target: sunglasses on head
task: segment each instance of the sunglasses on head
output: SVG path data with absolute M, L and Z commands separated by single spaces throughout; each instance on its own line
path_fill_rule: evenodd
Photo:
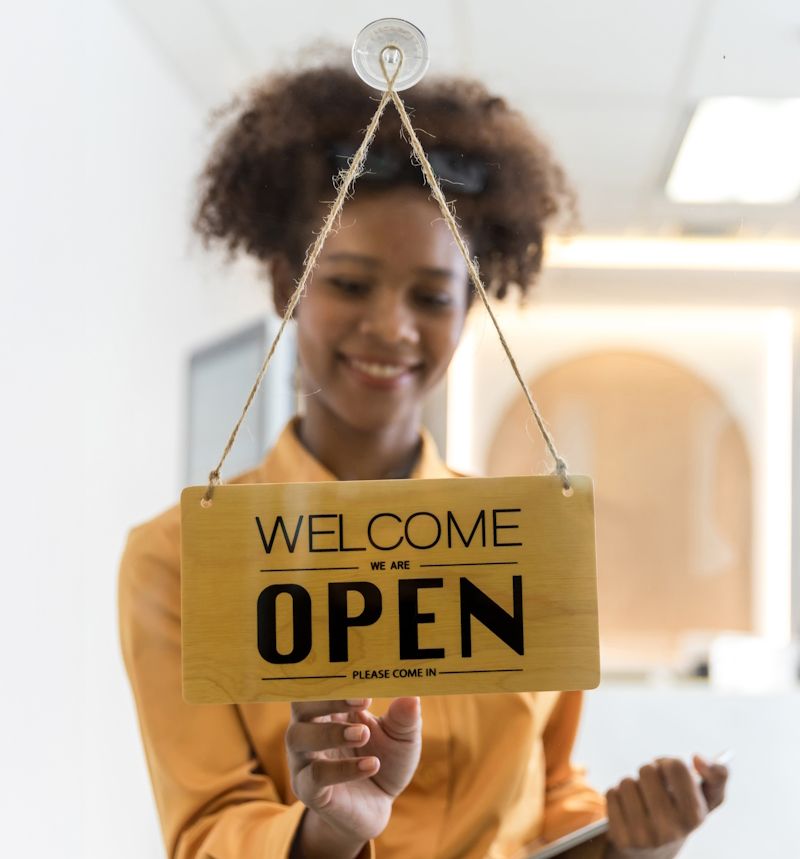
M 486 189 L 488 177 L 488 166 L 485 161 L 473 155 L 467 155 L 450 149 L 433 147 L 426 152 L 433 171 L 443 188 L 467 195 L 479 194 Z M 422 182 L 421 171 L 410 160 L 410 156 L 405 156 L 395 151 L 375 146 L 368 151 L 360 181 L 389 181 L 416 175 Z M 329 145 L 328 150 L 331 166 L 336 173 L 347 167 L 350 159 L 355 155 L 358 146 L 347 142 L 336 142 Z

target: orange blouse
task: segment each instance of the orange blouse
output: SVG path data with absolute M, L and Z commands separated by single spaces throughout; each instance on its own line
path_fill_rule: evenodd
M 180 511 L 176 507 L 131 531 L 121 564 L 119 598 L 122 649 L 137 707 L 144 746 L 168 855 L 177 859 L 286 859 L 304 808 L 292 793 L 283 740 L 290 715 L 289 704 L 189 705 L 181 696 L 180 577 Z M 581 692 L 543 692 L 423 697 L 423 754 L 412 782 L 395 801 L 389 826 L 363 853 L 379 859 L 512 859 L 523 844 L 540 839 L 548 841 L 606 815 L 604 798 L 588 786 L 570 760 L 581 708 Z M 290 423 L 259 467 L 235 479 L 236 483 L 324 481 L 335 479 L 300 443 Z M 423 434 L 422 450 L 413 478 L 440 478 L 456 476 L 443 464 L 429 435 Z M 377 715 L 384 713 L 388 700 L 376 699 L 371 710 Z

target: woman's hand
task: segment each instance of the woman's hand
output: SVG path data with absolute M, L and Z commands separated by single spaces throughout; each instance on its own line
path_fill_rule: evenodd
M 383 717 L 377 718 L 368 711 L 370 699 L 293 703 L 291 720 L 286 733 L 286 746 L 294 794 L 308 807 L 296 839 L 293 854 L 309 859 L 318 855 L 328 857 L 355 857 L 368 840 L 380 834 L 388 823 L 394 799 L 409 783 L 418 764 L 421 748 L 421 718 L 419 697 L 394 699 Z
M 683 761 L 673 758 L 663 758 L 641 768 L 638 779 L 627 778 L 607 792 L 609 827 L 607 859 L 670 859 L 678 854 L 686 837 L 703 822 L 708 813 L 722 803 L 729 771 L 725 766 L 709 763 L 695 755 L 693 764 L 702 781 L 698 780 Z

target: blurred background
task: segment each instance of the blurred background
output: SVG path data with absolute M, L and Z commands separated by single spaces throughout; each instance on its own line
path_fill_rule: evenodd
M 475 75 L 523 110 L 558 155 L 580 195 L 581 229 L 551 240 L 540 284 L 527 307 L 499 306 L 500 322 L 572 472 L 592 474 L 596 487 L 603 685 L 588 695 L 577 756 L 603 790 L 655 755 L 736 751 L 729 801 L 689 842 L 686 857 L 796 856 L 800 840 L 788 811 L 800 792 L 800 718 L 796 639 L 800 625 L 800 428 L 797 424 L 800 280 L 800 8 L 794 0 L 675 0 L 668 4 L 613 0 L 296 3 L 292 5 L 236 0 L 84 0 L 79 5 L 43 1 L 6 5 L 0 14 L 2 317 L 3 588 L 0 610 L 4 689 L 0 792 L 6 852 L 23 856 L 152 858 L 164 855 L 132 703 L 117 643 L 115 573 L 127 529 L 175 502 L 183 484 L 202 481 L 222 448 L 274 330 L 266 286 L 254 266 L 206 254 L 189 233 L 193 182 L 211 143 L 208 114 L 259 73 L 286 65 L 318 37 L 348 46 L 364 24 L 383 15 L 408 18 L 426 33 L 435 72 Z M 453 467 L 481 474 L 536 473 L 550 467 L 483 310 L 476 308 L 449 377 L 428 403 L 427 421 Z M 292 343 L 288 338 L 226 468 L 228 476 L 258 460 L 292 410 Z

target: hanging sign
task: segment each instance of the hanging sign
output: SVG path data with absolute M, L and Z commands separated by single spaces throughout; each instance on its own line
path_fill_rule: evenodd
M 599 676 L 593 498 L 590 478 L 570 476 L 572 495 L 565 497 L 559 477 L 466 478 L 217 486 L 210 507 L 200 505 L 206 487 L 189 487 L 182 493 L 182 613 L 184 698 L 191 703 L 213 703 L 594 688 Z

